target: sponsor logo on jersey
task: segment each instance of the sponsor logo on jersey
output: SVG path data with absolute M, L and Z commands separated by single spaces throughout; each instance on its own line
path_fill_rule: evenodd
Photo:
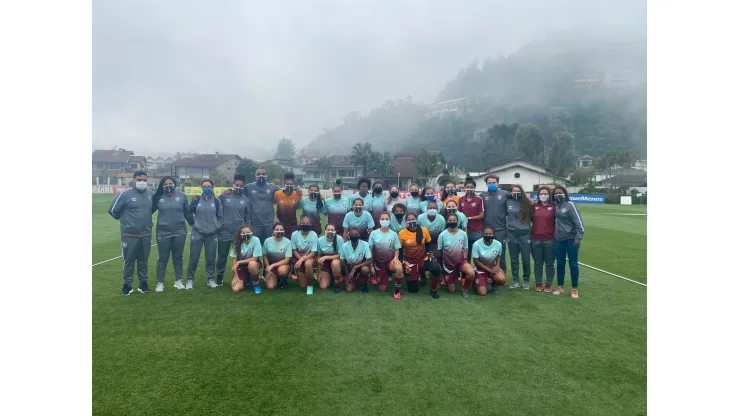
M 164 201 L 164 199 L 160 199 L 159 203 L 160 202 L 163 203 Z
M 553 208 L 551 207 L 547 207 L 548 212 L 549 211 L 552 211 Z
M 138 198 L 134 197 L 132 198 L 131 198 L 130 202 L 135 202 L 138 200 L 136 199 Z
M 232 200 L 227 198 L 225 201 L 228 203 L 232 202 L 230 201 Z
M 567 212 L 567 208 L 562 208 L 561 211 L 561 213 L 565 213 Z
M 176 197 L 175 200 L 175 201 L 179 202 L 180 201 L 180 197 Z

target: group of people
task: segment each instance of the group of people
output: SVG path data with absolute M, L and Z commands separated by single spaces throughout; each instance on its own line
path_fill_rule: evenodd
M 132 293 L 134 270 L 138 272 L 138 292 L 148 293 L 148 265 L 154 213 L 158 211 L 156 233 L 158 252 L 156 293 L 164 290 L 165 271 L 171 255 L 175 274 L 174 288 L 192 290 L 201 252 L 205 249 L 206 284 L 213 289 L 222 285 L 227 261 L 231 257 L 232 289 L 237 294 L 251 285 L 255 293 L 262 293 L 262 280 L 267 289 L 287 288 L 291 279 L 309 294 L 313 293 L 315 278 L 322 289 L 368 292 L 368 283 L 384 293 L 392 283 L 394 298 L 401 299 L 404 278 L 408 292 L 415 293 L 429 282 L 431 298 L 437 299 L 440 286 L 446 286 L 449 293 L 455 293 L 458 280 L 465 298 L 472 284 L 480 296 L 507 284 L 506 252 L 508 247 L 512 278 L 511 288 L 530 288 L 530 255 L 534 258 L 535 290 L 563 296 L 566 259 L 570 270 L 572 298 L 578 299 L 578 252 L 585 232 L 579 209 L 569 198 L 565 187 L 539 188 L 536 201 L 531 201 L 520 185 L 513 185 L 510 192 L 498 188 L 499 177 L 491 174 L 485 178 L 487 190 L 477 195 L 475 181 L 468 176 L 461 190 L 452 182 L 446 184 L 438 197 L 434 188 L 410 185 L 408 197 L 402 200 L 398 186 L 390 186 L 386 197 L 383 182 L 360 179 L 357 185 L 358 192 L 347 198 L 339 181 L 332 187 L 332 198 L 322 199 L 318 185 L 309 185 L 307 195 L 297 187 L 292 172 L 285 175 L 282 188 L 268 182 L 265 169 L 257 169 L 255 182 L 247 184 L 245 174 L 234 175 L 232 188 L 216 197 L 213 182 L 208 178 L 201 183 L 202 193 L 189 200 L 172 177 L 163 177 L 154 193 L 148 188 L 146 172 L 134 172 L 135 186 L 118 194 L 111 203 L 109 214 L 120 222 L 122 255 L 124 264 L 122 296 Z M 185 224 L 190 224 L 190 252 L 186 280 L 183 284 L 183 253 L 188 232 Z M 551 288 L 557 271 L 557 289 Z M 322 215 L 326 216 L 326 226 L 322 228 Z

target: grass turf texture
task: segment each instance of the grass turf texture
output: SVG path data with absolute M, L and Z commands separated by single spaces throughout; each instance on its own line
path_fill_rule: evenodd
M 587 268 L 581 267 L 581 300 L 569 298 L 569 278 L 566 273 L 566 297 L 502 287 L 498 296 L 464 298 L 441 291 L 437 302 L 428 295 L 428 287 L 399 301 L 372 288 L 369 294 L 323 291 L 316 287 L 313 296 L 306 296 L 292 280 L 287 291 L 231 294 L 228 275 L 224 286 L 213 290 L 205 285 L 204 257 L 201 258 L 193 292 L 173 289 L 173 268 L 168 266 L 164 293 L 121 295 L 122 263 L 121 258 L 92 268 L 93 288 L 93 413 L 103 415 L 222 415 L 233 414 L 276 415 L 544 415 L 634 415 L 646 413 L 646 288 Z M 580 205 L 587 233 L 579 256 L 581 262 L 646 283 L 646 216 L 618 215 L 647 212 L 645 207 L 606 205 Z M 112 196 L 93 196 L 93 264 L 121 255 L 117 223 L 106 212 Z M 150 250 L 149 289 L 155 289 L 156 246 Z M 188 245 L 183 259 L 187 269 Z

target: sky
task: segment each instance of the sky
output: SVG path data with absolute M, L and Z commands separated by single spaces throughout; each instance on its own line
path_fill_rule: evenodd
M 478 1 L 366 0 L 269 1 L 233 0 L 120 0 L 93 2 L 93 149 L 126 148 L 138 155 L 169 156 L 177 152 L 233 153 L 259 160 L 269 158 L 281 137 L 289 137 L 299 150 L 326 127 L 332 127 L 351 111 L 366 113 L 388 99 L 412 98 L 431 103 L 444 85 L 473 60 L 510 53 L 529 42 L 554 31 L 584 25 L 646 26 L 646 0 L 482 0 Z

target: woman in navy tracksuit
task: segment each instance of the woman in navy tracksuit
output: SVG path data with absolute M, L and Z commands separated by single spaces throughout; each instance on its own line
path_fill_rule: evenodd
M 578 254 L 580 246 L 584 233 L 584 228 L 580 212 L 576 205 L 570 201 L 568 194 L 565 188 L 561 186 L 555 186 L 553 194 L 553 199 L 556 205 L 556 224 L 554 246 L 556 261 L 556 267 L 558 286 L 557 290 L 552 293 L 558 296 L 564 294 L 565 260 L 567 255 L 568 259 L 572 284 L 571 298 L 579 299 L 578 283 L 579 275 Z

